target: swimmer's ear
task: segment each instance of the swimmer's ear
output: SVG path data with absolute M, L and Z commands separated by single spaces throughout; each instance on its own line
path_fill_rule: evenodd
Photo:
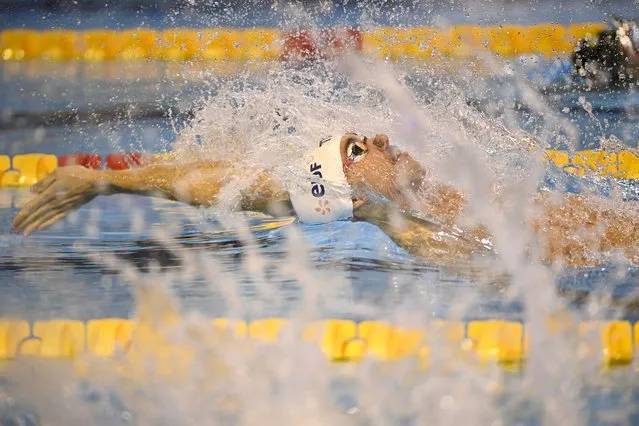
M 385 152 L 389 145 L 389 138 L 387 135 L 383 134 L 377 134 L 373 140 L 373 144 L 380 150 Z

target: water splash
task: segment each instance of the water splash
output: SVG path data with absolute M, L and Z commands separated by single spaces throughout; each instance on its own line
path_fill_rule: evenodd
M 183 311 L 168 290 L 176 277 L 157 271 L 144 275 L 129 267 L 123 273 L 136 290 L 136 316 L 148 333 L 133 340 L 139 356 L 108 361 L 85 358 L 73 364 L 31 367 L 18 361 L 7 372 L 13 399 L 32 401 L 48 424 L 133 424 L 148 425 L 183 423 L 263 424 L 332 423 L 386 424 L 390 423 L 483 424 L 507 424 L 521 405 L 499 404 L 500 389 L 510 379 L 502 370 L 466 368 L 443 342 L 432 344 L 435 366 L 457 363 L 458 377 L 450 377 L 439 367 L 421 373 L 413 362 L 386 367 L 370 360 L 354 366 L 329 366 L 315 347 L 299 341 L 297 330 L 320 315 L 318 305 L 345 304 L 354 312 L 375 315 L 378 305 L 362 306 L 337 292 L 348 287 L 346 278 L 332 276 L 329 286 L 312 264 L 306 241 L 298 228 L 286 229 L 287 251 L 278 261 L 263 258 L 251 234 L 232 212 L 216 211 L 222 223 L 237 233 L 245 251 L 241 268 L 251 279 L 261 302 L 278 301 L 277 281 L 265 271 L 277 268 L 276 277 L 293 278 L 303 290 L 303 299 L 293 317 L 294 329 L 276 345 L 254 345 L 227 333 L 213 334 L 208 319 Z M 507 297 L 522 300 L 532 350 L 528 366 L 512 395 L 537 405 L 541 424 L 581 424 L 583 420 L 579 396 L 585 380 L 573 357 L 573 342 L 565 340 L 565 334 L 549 335 L 544 323 L 550 314 L 563 313 L 565 306 L 555 291 L 557 270 L 529 261 L 527 249 L 536 243 L 525 223 L 531 213 L 524 207 L 542 179 L 542 168 L 536 157 L 543 144 L 514 132 L 467 104 L 466 88 L 451 80 L 428 87 L 432 95 L 426 100 L 411 91 L 401 68 L 350 57 L 344 62 L 319 63 L 302 69 L 284 67 L 271 70 L 261 79 L 245 73 L 230 81 L 213 81 L 208 103 L 174 144 L 178 162 L 199 159 L 233 159 L 239 167 L 271 169 L 276 176 L 294 179 L 292 165 L 325 134 L 353 130 L 366 133 L 384 132 L 436 172 L 439 178 L 459 184 L 470 196 L 470 219 L 484 223 L 494 236 L 499 255 L 491 266 L 507 270 L 511 279 Z M 214 254 L 182 252 L 184 269 L 179 273 L 200 272 L 210 287 L 224 294 L 229 316 L 243 317 L 250 313 L 239 294 L 242 278 L 228 273 Z M 432 316 L 422 305 L 405 303 L 388 317 L 427 330 Z M 461 319 L 469 306 L 481 296 L 480 289 L 469 287 L 450 310 Z M 504 193 L 512 205 L 521 207 L 506 211 L 489 202 L 494 191 Z M 160 340 L 175 349 L 166 360 L 153 350 Z M 529 103 L 546 115 L 549 111 L 533 93 L 527 92 Z M 122 267 L 120 262 L 101 255 L 94 260 L 112 267 Z M 428 275 L 420 280 L 442 286 L 460 284 L 443 283 L 439 276 Z M 171 249 L 172 235 L 157 236 L 158 240 Z M 244 188 L 245 182 L 236 182 L 228 194 Z M 313 23 L 309 13 L 295 22 Z M 414 285 L 432 291 L 423 281 Z M 34 381 L 46 383 L 46 387 L 33 386 Z

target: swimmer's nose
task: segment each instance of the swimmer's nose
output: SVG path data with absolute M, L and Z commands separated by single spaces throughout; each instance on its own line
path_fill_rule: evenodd
M 375 147 L 381 151 L 386 151 L 389 145 L 389 139 L 387 135 L 383 134 L 377 134 L 372 141 L 372 143 Z

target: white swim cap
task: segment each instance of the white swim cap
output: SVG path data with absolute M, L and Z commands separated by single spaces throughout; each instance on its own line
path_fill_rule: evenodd
M 350 219 L 353 215 L 353 207 L 351 195 L 351 189 L 344 174 L 340 148 L 341 136 L 326 138 L 321 141 L 319 147 L 303 160 L 303 174 L 304 178 L 308 177 L 308 181 L 304 181 L 300 189 L 290 193 L 291 201 L 299 220 L 306 223 L 327 223 L 333 221 Z

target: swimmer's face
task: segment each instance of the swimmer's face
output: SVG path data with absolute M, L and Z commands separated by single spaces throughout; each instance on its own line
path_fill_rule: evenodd
M 342 137 L 340 148 L 345 175 L 349 183 L 356 191 L 356 199 L 374 193 L 384 196 L 392 201 L 403 204 L 405 191 L 409 189 L 415 189 L 420 186 L 424 177 L 424 170 L 411 156 L 394 146 L 390 145 L 388 136 L 380 133 L 373 138 L 362 137 L 349 132 Z

